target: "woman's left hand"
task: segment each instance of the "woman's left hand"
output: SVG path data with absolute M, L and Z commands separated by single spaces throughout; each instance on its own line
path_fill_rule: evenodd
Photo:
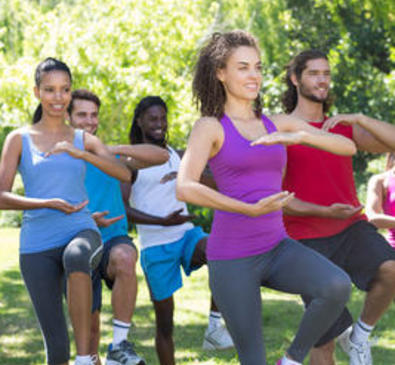
M 274 133 L 264 135 L 264 136 L 260 137 L 252 142 L 251 141 L 251 146 L 260 145 L 271 145 L 278 144 L 291 145 L 298 144 L 302 143 L 302 137 L 300 132 L 272 132 Z
M 56 143 L 54 147 L 44 155 L 47 157 L 54 154 L 63 153 L 67 153 L 71 156 L 75 158 L 82 158 L 83 154 L 84 151 L 79 149 L 75 147 L 69 142 L 65 141 L 61 141 L 61 142 Z

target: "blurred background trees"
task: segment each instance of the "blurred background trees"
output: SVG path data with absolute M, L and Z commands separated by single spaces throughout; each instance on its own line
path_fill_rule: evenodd
M 184 147 L 192 124 L 198 115 L 191 97 L 191 81 L 194 62 L 197 50 L 212 32 L 241 28 L 252 32 L 260 41 L 264 71 L 262 95 L 266 112 L 281 112 L 280 96 L 283 90 L 282 80 L 284 67 L 294 54 L 308 48 L 318 48 L 328 52 L 332 68 L 335 103 L 331 113 L 361 112 L 393 123 L 395 119 L 395 36 L 395 4 L 393 0 L 226 0 L 196 0 L 192 1 L 172 0 L 0 0 L 0 144 L 11 129 L 29 123 L 37 103 L 32 93 L 34 69 L 41 60 L 49 56 L 60 58 L 71 67 L 74 78 L 74 88 L 89 88 L 102 98 L 101 125 L 98 134 L 107 143 L 126 142 L 135 105 L 143 97 L 150 94 L 161 95 L 169 105 L 170 142 L 178 148 Z M 355 160 L 358 184 L 363 192 L 365 180 L 375 168 L 367 168 L 372 156 L 360 153 Z

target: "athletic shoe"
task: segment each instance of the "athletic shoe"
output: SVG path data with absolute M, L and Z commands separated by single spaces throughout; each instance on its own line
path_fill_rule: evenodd
M 203 350 L 221 350 L 230 348 L 234 347 L 233 341 L 227 329 L 224 325 L 220 325 L 222 326 L 211 328 L 207 328 L 205 332 L 203 344 Z
M 140 357 L 136 353 L 133 347 L 133 344 L 125 340 L 115 346 L 111 344 L 109 345 L 106 360 L 106 365 L 145 365 L 145 361 Z
M 82 361 L 78 359 L 78 360 L 76 359 L 74 363 L 74 365 L 95 365 L 98 359 L 98 358 L 95 354 L 93 357 L 92 355 L 88 361 Z
M 349 340 L 349 344 L 350 348 L 349 353 L 348 352 L 350 359 L 350 365 L 373 365 L 371 353 L 370 343 L 367 341 L 361 344 L 356 344 Z
M 352 331 L 352 326 L 350 326 L 337 337 L 337 341 L 342 349 L 346 354 L 349 354 L 350 350 L 350 338 Z

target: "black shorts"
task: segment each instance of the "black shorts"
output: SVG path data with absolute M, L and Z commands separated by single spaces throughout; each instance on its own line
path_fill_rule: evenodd
M 97 268 L 92 275 L 92 313 L 97 310 L 101 310 L 102 302 L 102 279 L 104 280 L 108 288 L 111 290 L 114 282 L 108 277 L 107 272 L 107 268 L 109 263 L 110 253 L 113 248 L 118 245 L 122 244 L 126 244 L 134 248 L 137 254 L 137 249 L 131 237 L 125 235 L 121 236 L 117 236 L 105 242 L 103 246 L 103 255 L 101 260 Z
M 378 233 L 376 227 L 367 221 L 359 221 L 336 235 L 328 237 L 313 239 L 303 239 L 298 241 L 321 254 L 343 269 L 350 277 L 352 281 L 360 290 L 369 291 L 371 283 L 375 276 L 379 267 L 386 261 L 391 260 L 395 260 L 395 250 L 388 243 L 383 236 Z M 316 347 L 323 345 L 335 338 L 351 325 L 353 322 L 352 316 L 346 307 L 339 318 L 317 343 Z M 309 298 L 303 298 L 305 304 L 309 303 Z

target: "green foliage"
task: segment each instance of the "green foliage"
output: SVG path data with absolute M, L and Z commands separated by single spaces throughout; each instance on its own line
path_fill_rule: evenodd
M 170 143 L 179 149 L 184 147 L 192 124 L 198 115 L 191 98 L 191 83 L 196 51 L 211 32 L 239 28 L 248 30 L 257 36 L 261 45 L 264 70 L 262 97 L 266 114 L 281 111 L 281 96 L 284 86 L 282 81 L 284 66 L 297 52 L 309 48 L 320 48 L 328 53 L 332 68 L 335 104 L 331 112 L 359 112 L 392 122 L 395 116 L 395 79 L 394 75 L 395 51 L 394 2 L 390 0 L 252 0 L 198 0 L 189 2 L 180 0 L 148 0 L 144 2 L 135 0 L 0 0 L 0 144 L 10 129 L 29 123 L 37 102 L 32 94 L 34 68 L 44 57 L 53 56 L 63 59 L 72 69 L 75 88 L 85 87 L 95 92 L 102 98 L 100 137 L 107 143 L 126 143 L 135 104 L 143 97 L 149 94 L 161 95 L 169 105 Z M 359 154 L 355 161 L 358 184 L 364 184 L 368 175 L 364 172 L 372 155 Z

